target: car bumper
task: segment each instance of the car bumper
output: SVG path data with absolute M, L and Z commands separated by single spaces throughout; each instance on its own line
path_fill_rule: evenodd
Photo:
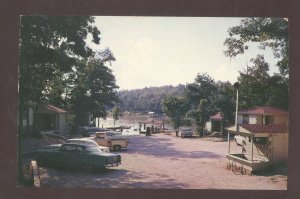
M 107 163 L 106 161 L 105 167 L 110 167 L 119 166 L 121 163 L 121 156 L 119 155 L 116 156 L 108 158 Z

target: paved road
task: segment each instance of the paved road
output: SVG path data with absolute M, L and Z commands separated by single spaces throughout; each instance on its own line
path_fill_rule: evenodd
M 42 186 L 69 187 L 84 187 L 107 188 L 141 188 L 164 189 L 249 189 L 285 190 L 287 186 L 287 177 L 278 173 L 269 173 L 262 175 L 245 175 L 235 174 L 231 171 L 224 169 L 227 161 L 225 155 L 228 149 L 228 142 L 214 142 L 213 140 L 200 138 L 187 138 L 183 139 L 178 137 L 160 134 L 155 134 L 151 136 L 137 135 L 130 137 L 130 149 L 120 152 L 122 159 L 122 166 L 111 168 L 94 173 L 88 174 L 77 171 L 63 171 L 45 168 L 40 168 Z M 240 152 L 241 148 L 233 143 L 231 143 L 231 152 L 237 151 Z

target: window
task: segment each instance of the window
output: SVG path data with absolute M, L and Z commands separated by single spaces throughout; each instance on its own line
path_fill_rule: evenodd
M 76 150 L 79 152 L 84 152 L 85 151 L 85 147 L 83 146 L 77 146 Z
M 265 125 L 272 124 L 273 124 L 274 117 L 269 115 L 268 115 L 266 116 L 265 117 Z
M 262 145 L 267 143 L 268 138 L 266 137 L 255 137 L 254 139 L 254 143 L 257 144 L 262 144 Z
M 76 149 L 76 145 L 71 145 L 67 144 L 69 145 L 63 145 L 62 147 L 62 151 L 74 151 Z
M 243 114 L 242 117 L 242 124 L 249 124 L 249 115 L 245 114 Z

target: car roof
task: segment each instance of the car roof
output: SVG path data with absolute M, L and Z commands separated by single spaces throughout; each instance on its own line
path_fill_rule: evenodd
M 68 141 L 82 141 L 93 142 L 93 140 L 88 138 L 72 138 L 67 140 Z
M 96 147 L 95 145 L 89 145 L 81 143 L 65 143 L 63 144 L 62 145 L 62 146 L 69 145 L 73 145 L 85 147 L 85 148 Z
M 73 143 L 78 144 L 78 143 L 93 144 L 97 144 L 95 141 L 87 138 L 75 138 L 73 139 L 69 139 L 65 142 L 69 143 Z

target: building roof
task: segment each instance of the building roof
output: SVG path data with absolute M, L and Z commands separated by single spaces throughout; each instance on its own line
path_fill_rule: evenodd
M 211 120 L 217 121 L 221 121 L 223 118 L 220 112 L 218 112 L 218 113 L 210 117 Z
M 252 133 L 287 133 L 287 129 L 284 125 L 276 124 L 262 125 L 264 124 L 242 124 L 239 126 L 241 126 Z
M 247 110 L 242 110 L 237 113 L 242 114 L 247 114 L 264 115 L 276 115 L 281 114 L 285 114 L 289 113 L 285 110 L 280 109 L 266 106 L 256 106 L 252 108 Z
M 65 113 L 68 112 L 64 110 L 59 108 L 52 105 L 48 105 L 46 106 L 47 110 L 57 113 Z

